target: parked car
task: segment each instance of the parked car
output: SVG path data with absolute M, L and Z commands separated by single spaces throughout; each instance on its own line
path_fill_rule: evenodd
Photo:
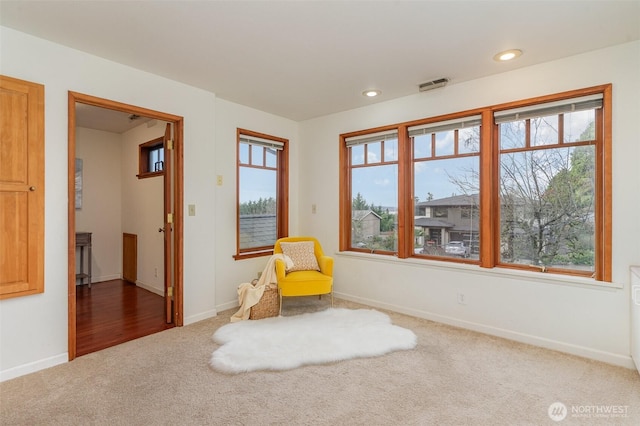
M 451 241 L 445 245 L 445 253 L 449 255 L 460 256 L 466 258 L 470 256 L 470 247 L 464 245 L 464 242 L 460 241 Z

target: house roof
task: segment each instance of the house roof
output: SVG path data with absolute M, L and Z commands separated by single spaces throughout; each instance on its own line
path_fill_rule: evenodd
M 450 206 L 454 207 L 459 206 L 475 206 L 479 205 L 479 194 L 472 194 L 470 195 L 457 195 L 449 197 L 420 202 L 415 205 L 421 207 L 443 207 Z
M 427 228 L 453 228 L 454 224 L 439 219 L 433 218 L 426 218 L 423 217 L 414 219 L 414 225 Z
M 240 246 L 243 247 L 247 244 L 256 247 L 273 246 L 276 240 L 276 215 L 272 214 L 255 214 L 251 215 L 241 215 L 239 220 L 240 234 Z
M 371 210 L 352 210 L 352 220 L 356 221 L 360 221 L 364 219 L 366 217 L 370 215 L 374 215 L 376 218 L 381 219 L 381 218 L 378 214 Z

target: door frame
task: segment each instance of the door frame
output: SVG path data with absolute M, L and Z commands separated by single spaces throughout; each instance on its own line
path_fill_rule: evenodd
M 76 103 L 80 103 L 160 120 L 173 124 L 174 136 L 173 152 L 174 156 L 173 190 L 174 200 L 173 224 L 174 242 L 172 254 L 174 265 L 173 300 L 173 322 L 175 326 L 183 326 L 183 197 L 183 162 L 184 158 L 183 143 L 183 117 L 105 99 L 76 92 L 68 91 L 68 98 L 68 347 L 69 361 L 76 358 L 76 281 L 75 277 L 76 259 L 75 234 L 75 168 L 76 146 Z

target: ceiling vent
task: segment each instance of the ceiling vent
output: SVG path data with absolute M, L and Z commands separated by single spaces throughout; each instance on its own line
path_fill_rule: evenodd
M 421 92 L 431 90 L 438 88 L 443 87 L 449 82 L 449 78 L 442 78 L 434 80 L 419 85 L 419 91 Z

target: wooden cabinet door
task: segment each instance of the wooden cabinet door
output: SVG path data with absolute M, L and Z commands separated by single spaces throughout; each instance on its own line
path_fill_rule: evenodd
M 44 292 L 44 86 L 0 75 L 0 286 L 0 299 L 40 293 Z

